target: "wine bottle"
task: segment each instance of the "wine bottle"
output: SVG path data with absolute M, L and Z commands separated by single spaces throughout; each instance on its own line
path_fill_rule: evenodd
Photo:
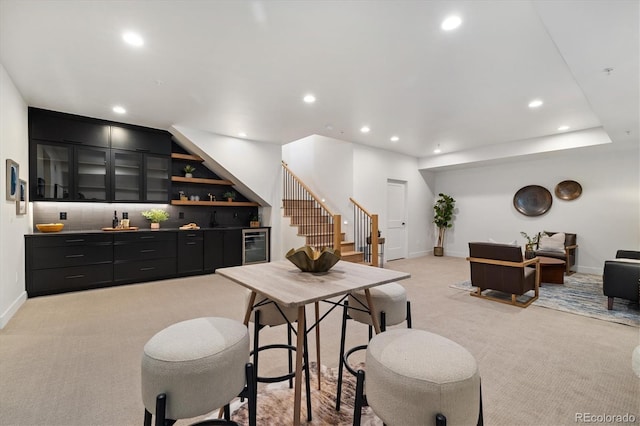
M 112 222 L 112 228 L 117 228 L 119 223 L 119 220 L 117 215 L 117 211 L 114 211 L 114 216 Z

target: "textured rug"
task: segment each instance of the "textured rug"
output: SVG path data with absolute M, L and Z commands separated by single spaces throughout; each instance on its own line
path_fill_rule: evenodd
M 335 411 L 335 400 L 337 380 L 337 368 L 328 370 L 325 366 L 321 366 L 321 392 L 317 388 L 316 364 L 311 361 L 312 415 L 312 422 L 306 423 L 306 394 L 303 380 L 301 419 L 302 423 L 312 425 L 351 425 L 353 417 L 353 407 L 355 388 L 355 377 L 345 371 L 343 378 L 342 402 L 340 411 Z M 258 393 L 257 404 L 257 425 L 286 425 L 292 423 L 293 415 L 293 389 L 289 389 L 288 382 L 270 384 Z M 231 405 L 232 419 L 242 425 L 248 425 L 247 407 L 245 402 L 236 402 Z M 382 421 L 374 415 L 370 407 L 364 407 L 362 411 L 361 425 L 370 426 L 382 426 Z
M 539 298 L 532 304 L 537 306 L 590 317 L 637 327 L 640 327 L 640 311 L 638 303 L 631 302 L 623 299 L 615 298 L 613 310 L 609 311 L 607 307 L 607 297 L 603 295 L 602 284 L 602 277 L 598 275 L 575 273 L 564 278 L 564 285 L 550 284 L 544 284 L 540 287 Z M 469 291 L 475 291 L 469 280 L 449 286 L 454 288 Z M 495 291 L 486 291 L 482 294 L 488 294 L 494 297 L 501 297 L 509 301 L 510 295 Z M 524 301 L 533 296 L 535 292 L 531 291 L 519 297 L 518 301 Z

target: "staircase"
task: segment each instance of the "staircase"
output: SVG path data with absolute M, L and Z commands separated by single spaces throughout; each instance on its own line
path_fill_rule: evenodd
M 332 216 L 322 211 L 315 200 L 311 199 L 283 199 L 284 216 L 290 218 L 291 226 L 297 226 L 298 230 L 297 235 L 305 237 L 306 245 L 312 246 L 318 249 L 325 247 L 333 247 L 333 225 L 331 222 Z M 341 231 L 339 241 L 339 247 L 342 260 L 357 263 L 364 263 L 364 253 L 355 249 L 355 242 L 351 241 L 345 241 L 345 233 Z

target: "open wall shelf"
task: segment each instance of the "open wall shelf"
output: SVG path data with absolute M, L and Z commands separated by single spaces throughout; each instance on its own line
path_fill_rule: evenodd
M 171 200 L 171 205 L 186 205 L 211 206 L 234 207 L 234 206 L 241 207 L 257 207 L 260 205 L 255 202 L 233 201 L 235 202 L 221 201 L 202 201 L 180 200 Z

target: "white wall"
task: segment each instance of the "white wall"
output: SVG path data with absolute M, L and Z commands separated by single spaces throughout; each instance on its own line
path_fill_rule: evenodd
M 326 197 L 328 203 L 349 222 L 346 232 L 352 232 L 351 224 L 353 209 L 348 197 L 353 198 L 370 212 L 379 214 L 380 226 L 383 235 L 386 235 L 387 179 L 407 181 L 407 228 L 409 257 L 423 255 L 432 250 L 433 232 L 430 225 L 433 195 L 418 169 L 416 158 L 362 145 L 315 135 L 283 146 L 283 159 L 296 174 L 320 197 Z
M 282 151 L 280 145 L 228 137 L 205 131 L 178 126 L 172 126 L 169 130 L 182 146 L 206 159 L 205 165 L 221 177 L 233 181 L 239 192 L 261 204 L 262 226 L 271 226 L 271 259 L 275 261 L 284 257 L 281 235 L 281 214 L 280 210 L 282 197 Z
M 445 242 L 445 255 L 468 257 L 468 241 L 485 241 L 489 238 L 506 242 L 516 239 L 523 245 L 525 240 L 519 235 L 521 231 L 532 234 L 545 230 L 577 233 L 578 242 L 577 261 L 578 272 L 601 274 L 605 259 L 614 258 L 617 249 L 640 249 L 640 200 L 639 153 L 638 144 L 620 146 L 610 145 L 591 147 L 553 153 L 534 160 L 513 160 L 507 163 L 455 170 L 441 171 L 435 174 L 435 192 L 444 192 L 456 198 L 456 214 L 453 228 L 447 231 Z M 513 207 L 513 196 L 521 187 L 534 184 L 542 186 L 552 192 L 553 200 L 550 210 L 542 216 L 530 217 L 521 214 Z M 568 179 L 578 181 L 583 189 L 582 195 L 574 201 L 559 200 L 554 194 L 555 184 Z
M 16 216 L 15 202 L 6 200 L 5 190 L 6 186 L 6 159 L 10 158 L 19 164 L 19 172 L 20 178 L 28 182 L 28 129 L 27 106 L 2 64 L 0 64 L 0 159 L 2 166 L 0 176 L 1 199 L 0 214 L 0 328 L 3 328 L 26 299 L 25 283 L 24 242 L 24 234 L 31 232 L 31 214 Z

